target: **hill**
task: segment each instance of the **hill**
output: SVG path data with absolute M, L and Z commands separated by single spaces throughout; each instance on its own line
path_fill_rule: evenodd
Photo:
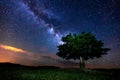
M 9 68 L 23 68 L 36 69 L 59 69 L 59 67 L 53 66 L 27 66 L 18 64 L 10 63 L 0 63 L 0 67 L 3 68 L 1 67 L 6 68 L 4 67 Z

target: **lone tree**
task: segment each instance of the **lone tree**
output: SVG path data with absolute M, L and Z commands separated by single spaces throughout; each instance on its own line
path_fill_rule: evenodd
M 107 54 L 107 52 L 111 49 L 107 48 L 103 48 L 104 43 L 100 40 L 97 40 L 93 34 L 89 32 L 87 33 L 88 32 L 83 32 L 80 34 L 71 34 L 71 33 L 64 37 L 62 37 L 63 44 L 62 44 L 58 46 L 56 47 L 58 47 L 58 51 L 56 55 L 57 55 L 63 58 L 64 59 L 69 60 L 67 59 L 72 59 L 76 60 L 76 59 L 80 60 L 80 68 L 83 69 L 84 69 L 85 65 L 85 60 L 87 60 L 91 58 L 92 59 L 95 57 L 99 58 L 100 57 L 102 56 L 100 55 Z

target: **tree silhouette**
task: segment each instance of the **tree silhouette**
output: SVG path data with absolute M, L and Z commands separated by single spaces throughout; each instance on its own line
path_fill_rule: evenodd
M 64 59 L 68 60 L 69 59 L 75 59 L 73 60 L 79 59 L 80 61 L 80 68 L 83 69 L 84 69 L 85 65 L 85 60 L 87 60 L 91 58 L 92 59 L 95 57 L 99 58 L 100 57 L 104 54 L 108 54 L 106 53 L 111 49 L 107 48 L 103 48 L 104 43 L 100 40 L 97 40 L 96 38 L 92 33 L 88 32 L 89 33 L 85 32 L 80 33 L 82 34 L 71 34 L 71 33 L 64 37 L 62 37 L 62 40 L 64 44 L 62 44 L 58 46 L 56 47 L 58 47 L 58 51 L 56 55 L 57 55 L 63 58 Z

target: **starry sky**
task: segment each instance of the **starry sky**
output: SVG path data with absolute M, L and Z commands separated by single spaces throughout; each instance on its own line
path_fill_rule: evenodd
M 55 65 L 63 67 L 76 67 L 77 63 L 77 61 L 69 61 L 63 60 L 63 59 L 56 56 L 57 50 L 57 45 L 62 44 L 61 37 L 66 35 L 69 33 L 80 33 L 84 31 L 87 32 L 92 32 L 97 38 L 101 40 L 105 43 L 105 47 L 111 48 L 111 51 L 108 52 L 108 54 L 99 59 L 90 60 L 86 62 L 88 67 L 99 67 L 96 65 L 102 66 L 100 67 L 115 68 L 120 68 L 120 0 L 0 0 L 0 62 L 7 62 L 20 63 L 20 64 L 37 66 L 42 65 Z

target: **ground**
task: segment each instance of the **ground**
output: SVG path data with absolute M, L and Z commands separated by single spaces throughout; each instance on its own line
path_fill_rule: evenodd
M 0 70 L 0 80 L 120 80 L 120 69 L 119 71 L 117 70 L 92 70 L 88 69 L 90 70 L 81 71 L 78 69 L 47 69 L 35 68 L 19 67 L 12 67 L 6 66 L 8 67 L 1 67 Z

